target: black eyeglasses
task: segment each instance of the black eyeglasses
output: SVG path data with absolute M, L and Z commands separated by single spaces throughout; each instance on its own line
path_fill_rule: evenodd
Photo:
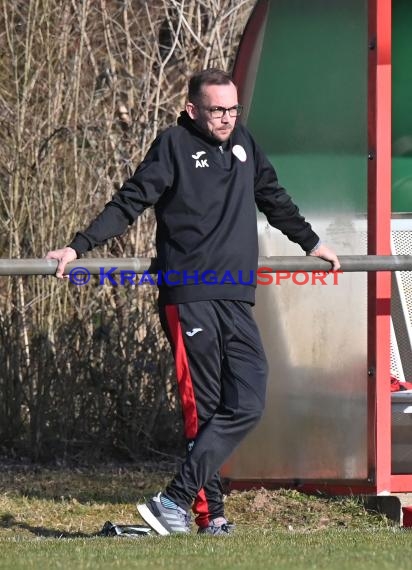
M 227 111 L 230 117 L 236 117 L 240 116 L 241 112 L 242 112 L 243 106 L 239 104 L 229 108 L 227 108 L 220 106 L 216 106 L 208 108 L 202 107 L 209 112 L 212 118 L 216 119 L 223 118 Z

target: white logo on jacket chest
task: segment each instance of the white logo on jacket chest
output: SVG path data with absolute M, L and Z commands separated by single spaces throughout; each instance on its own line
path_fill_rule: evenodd
M 245 162 L 247 159 L 247 155 L 245 149 L 240 145 L 235 145 L 232 150 L 233 154 L 242 162 Z
M 202 159 L 199 158 L 207 153 L 204 151 L 198 151 L 198 152 L 190 156 L 195 160 L 195 167 L 197 168 L 201 167 L 199 168 L 209 167 L 209 165 L 206 158 Z

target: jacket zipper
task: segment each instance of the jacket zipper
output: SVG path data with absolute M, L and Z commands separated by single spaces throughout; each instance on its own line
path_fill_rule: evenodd
M 221 164 L 224 169 L 226 168 L 224 152 L 223 146 L 221 145 L 219 145 L 218 148 L 220 153 L 221 159 Z

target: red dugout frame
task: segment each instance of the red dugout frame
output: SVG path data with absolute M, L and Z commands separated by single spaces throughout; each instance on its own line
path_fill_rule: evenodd
M 318 481 L 299 483 L 281 481 L 229 481 L 230 488 L 249 488 L 260 483 L 268 487 L 296 487 L 308 491 L 318 490 L 335 494 L 362 493 L 383 495 L 391 493 L 412 491 L 412 474 L 391 475 L 391 422 L 390 357 L 391 272 L 370 272 L 368 276 L 368 370 L 369 378 L 367 394 L 368 400 L 368 478 L 364 481 Z M 391 164 L 392 160 L 391 145 L 392 134 L 391 125 L 392 77 L 391 71 L 392 3 L 388 0 L 368 0 L 368 38 L 369 46 L 368 81 L 368 255 L 390 255 L 391 209 Z M 248 63 L 259 55 L 261 40 L 269 5 L 269 0 L 261 0 L 256 5 L 243 35 L 234 67 L 234 80 L 238 86 L 241 99 L 248 100 L 253 91 L 254 71 Z

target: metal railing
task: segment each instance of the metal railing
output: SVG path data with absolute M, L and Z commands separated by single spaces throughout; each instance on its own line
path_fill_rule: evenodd
M 111 271 L 112 275 L 124 271 L 132 271 L 138 274 L 157 272 L 156 258 L 81 258 L 67 265 L 66 270 L 67 275 L 72 269 L 81 267 L 86 269 L 91 275 L 99 275 L 101 271 Z M 339 257 L 342 272 L 406 271 L 412 270 L 412 255 L 390 255 L 386 256 L 370 255 L 343 255 Z M 329 262 L 313 256 L 280 256 L 266 257 L 260 256 L 259 261 L 259 268 L 264 268 L 269 272 L 277 272 L 284 271 L 293 272 L 304 271 L 308 272 L 319 271 L 330 271 L 332 266 Z M 35 275 L 54 275 L 57 267 L 57 261 L 42 259 L 0 259 L 0 276 Z

